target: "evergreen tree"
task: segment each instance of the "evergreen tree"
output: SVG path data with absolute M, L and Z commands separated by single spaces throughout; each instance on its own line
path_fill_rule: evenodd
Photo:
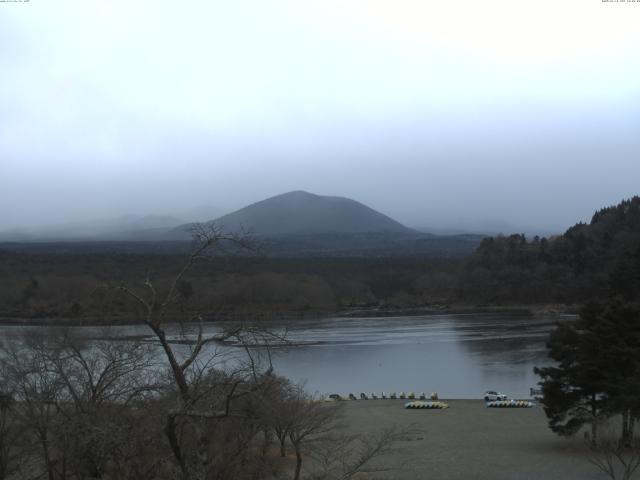
M 557 366 L 541 368 L 535 368 L 536 374 L 540 375 L 543 398 L 542 402 L 552 431 L 562 436 L 571 436 L 578 432 L 586 423 L 591 425 L 592 442 L 597 436 L 596 425 L 604 410 L 605 405 L 603 394 L 606 377 L 605 372 L 601 371 L 598 361 L 598 342 L 592 333 L 582 327 L 582 316 L 578 321 L 559 324 L 556 330 L 551 333 L 547 345 L 550 357 L 557 362 Z
M 607 380 L 604 388 L 607 401 L 607 407 L 609 414 L 620 414 L 622 418 L 622 441 L 628 444 L 631 438 L 635 421 L 640 415 L 640 310 L 631 304 L 617 300 L 588 312 L 594 316 L 591 320 L 596 334 L 605 346 L 600 356 L 599 361 L 607 373 Z
M 599 419 L 620 413 L 623 419 L 622 440 L 626 441 L 630 438 L 635 418 L 640 417 L 640 310 L 632 305 L 613 300 L 605 304 L 591 304 L 585 307 L 576 321 L 559 324 L 551 334 L 547 345 L 550 357 L 557 362 L 557 366 L 534 369 L 542 378 L 543 403 L 550 427 L 554 432 L 564 436 L 571 436 L 586 424 L 591 424 L 592 442 L 596 441 L 596 427 Z
M 610 276 L 609 286 L 613 294 L 622 296 L 626 301 L 640 300 L 640 246 L 632 254 L 619 259 Z

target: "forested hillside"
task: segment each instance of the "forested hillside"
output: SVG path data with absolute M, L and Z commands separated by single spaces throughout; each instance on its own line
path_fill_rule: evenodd
M 574 303 L 609 295 L 621 295 L 628 299 L 637 299 L 640 294 L 640 197 L 636 196 L 615 206 L 604 208 L 595 213 L 589 224 L 579 223 L 569 229 L 564 235 L 547 239 L 535 237 L 529 241 L 522 235 L 501 236 L 484 239 L 461 271 L 458 298 L 468 301 L 495 303 Z
M 191 306 L 205 313 L 208 319 L 241 316 L 249 318 L 307 314 L 326 314 L 345 309 L 374 307 L 407 308 L 445 303 L 455 289 L 459 261 L 403 257 L 381 258 L 287 258 L 241 257 L 237 258 L 215 258 L 198 263 L 181 284 L 181 291 Z M 101 286 L 124 283 L 140 286 L 148 274 L 161 291 L 167 288 L 176 272 L 184 265 L 186 253 L 106 251 L 69 252 L 63 249 L 53 250 L 4 251 L 0 250 L 0 318 L 66 319 L 91 322 L 129 322 L 135 320 L 136 304 L 124 296 Z
M 560 237 L 526 239 L 522 234 L 484 238 L 475 252 L 461 260 L 462 249 L 452 248 L 451 237 L 429 237 L 422 251 L 437 249 L 438 254 L 418 255 L 410 248 L 394 249 L 406 255 L 376 256 L 364 250 L 357 256 L 285 256 L 275 250 L 270 256 L 218 257 L 197 265 L 183 284 L 185 298 L 212 318 L 229 316 L 264 317 L 307 313 L 324 314 L 352 308 L 400 309 L 450 305 L 471 307 L 546 304 L 575 304 L 616 294 L 632 301 L 640 301 L 640 196 L 596 212 L 589 224 L 577 224 Z M 131 314 L 135 309 L 130 301 L 100 287 L 105 284 L 140 283 L 149 273 L 161 288 L 168 285 L 185 260 L 189 247 L 188 243 L 113 244 L 107 243 L 69 244 L 19 244 L 0 248 L 0 318 L 68 318 L 91 321 L 132 321 Z

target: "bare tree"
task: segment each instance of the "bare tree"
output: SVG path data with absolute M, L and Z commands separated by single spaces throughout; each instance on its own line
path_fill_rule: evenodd
M 0 391 L 0 480 L 4 480 L 9 478 L 18 471 L 23 457 L 22 452 L 18 443 L 23 435 L 23 430 L 17 421 L 14 411 L 15 405 L 15 401 L 11 393 L 6 391 L 2 388 Z
M 69 478 L 100 478 L 109 464 L 118 465 L 131 452 L 140 450 L 133 447 L 136 436 L 130 435 L 141 421 L 132 406 L 148 398 L 148 393 L 156 388 L 146 346 L 141 344 L 102 341 L 90 342 L 74 335 L 68 330 L 52 330 L 42 331 L 28 330 L 21 335 L 4 342 L 0 358 L 3 374 L 3 380 L 10 389 L 14 403 L 11 416 L 19 422 L 23 432 L 37 449 L 26 453 L 32 458 L 30 471 L 35 479 L 44 474 L 50 480 Z M 44 472 L 37 473 L 40 466 Z
M 92 477 L 100 478 L 109 465 L 123 467 L 132 452 L 141 453 L 141 445 L 135 445 L 137 439 L 136 424 L 145 422 L 131 407 L 146 405 L 148 399 L 159 391 L 161 385 L 156 371 L 150 345 L 142 343 L 110 340 L 108 331 L 103 331 L 101 339 L 91 340 L 75 335 L 72 330 L 67 330 L 50 340 L 44 352 L 52 374 L 59 378 L 66 394 L 64 404 L 57 406 L 64 420 L 59 431 L 59 442 L 66 447 L 65 457 L 69 470 L 79 474 L 89 473 Z
M 293 475 L 294 479 L 304 478 L 322 480 L 348 480 L 360 473 L 378 472 L 392 469 L 373 465 L 376 459 L 390 453 L 394 445 L 408 435 L 416 432 L 409 426 L 385 429 L 368 436 L 360 434 L 339 434 L 344 424 L 343 415 L 346 404 L 339 402 L 328 402 L 320 400 L 307 393 L 301 384 L 292 384 L 288 379 L 281 377 L 274 377 L 274 387 L 270 395 L 263 397 L 261 415 L 278 440 L 281 457 L 285 457 L 288 442 L 297 456 Z M 304 458 L 310 459 L 307 473 L 303 471 Z
M 19 408 L 14 409 L 15 416 L 33 440 L 33 446 L 39 450 L 42 461 L 43 473 L 50 480 L 55 480 L 59 477 L 57 470 L 60 455 L 58 449 L 54 447 L 55 443 L 54 438 L 55 424 L 58 419 L 58 406 L 63 399 L 64 394 L 59 378 L 51 373 L 45 357 L 39 349 L 31 348 L 32 344 L 25 345 L 30 338 L 25 337 L 21 339 L 15 337 L 4 342 L 1 358 L 4 377 L 4 382 L 8 385 L 16 404 Z
M 333 432 L 316 444 L 311 455 L 316 465 L 316 471 L 309 476 L 309 480 L 349 480 L 360 474 L 388 471 L 398 468 L 385 461 L 383 466 L 376 464 L 376 459 L 387 456 L 393 452 L 396 444 L 416 431 L 410 426 L 400 426 L 381 430 L 370 436 L 365 436 L 361 434 L 349 435 L 335 435 Z
M 246 410 L 247 402 L 239 409 L 232 408 L 232 403 L 240 399 L 245 399 L 268 387 L 270 376 L 264 374 L 271 371 L 269 349 L 260 350 L 267 353 L 266 368 L 256 347 L 266 347 L 271 340 L 280 340 L 278 336 L 257 328 L 242 326 L 229 327 L 218 333 L 205 335 L 202 315 L 197 312 L 189 312 L 186 318 L 169 318 L 170 314 L 185 297 L 181 287 L 185 281 L 185 277 L 195 264 L 221 249 L 226 252 L 231 248 L 254 249 L 255 245 L 249 236 L 242 234 L 226 234 L 218 225 L 194 225 L 193 233 L 195 246 L 192 252 L 165 292 L 159 292 L 149 275 L 139 289 L 120 284 L 117 289 L 133 298 L 142 309 L 144 322 L 154 334 L 164 354 L 176 391 L 175 406 L 167 411 L 164 431 L 176 461 L 185 479 L 196 480 L 214 477 L 214 465 L 220 454 L 211 450 L 214 446 L 211 425 L 216 423 L 216 428 L 221 429 L 219 422 L 234 417 L 249 418 L 255 414 Z M 232 342 L 244 352 L 244 362 L 237 361 L 232 371 L 221 375 L 217 348 L 212 353 L 210 347 Z M 177 321 L 182 340 L 179 344 L 173 343 L 167 331 L 168 324 Z M 192 341 L 188 336 L 188 327 L 196 326 Z M 196 438 L 195 443 L 184 441 L 186 437 Z
M 158 390 L 157 366 L 153 356 L 153 349 L 150 345 L 138 342 L 114 341 L 110 339 L 110 329 L 103 329 L 99 339 L 90 339 L 79 335 L 73 329 L 63 329 L 47 336 L 31 334 L 28 343 L 37 349 L 47 363 L 50 374 L 56 375 L 63 384 L 76 413 L 90 413 L 105 405 L 127 407 L 131 402 L 138 401 Z
M 295 417 L 291 415 L 291 406 L 296 404 L 297 396 L 297 392 L 295 387 L 288 379 L 281 377 L 274 377 L 272 387 L 266 396 L 265 394 L 261 403 L 261 414 L 264 422 L 265 436 L 267 436 L 272 432 L 278 441 L 279 451 L 281 457 L 286 457 L 286 445 Z
M 304 448 L 310 443 L 335 429 L 337 420 L 340 416 L 343 404 L 322 402 L 308 395 L 301 386 L 294 388 L 293 393 L 286 402 L 286 407 L 288 411 L 289 421 L 287 428 L 289 439 L 294 449 L 296 457 L 296 464 L 293 480 L 300 480 Z
M 640 466 L 640 438 L 629 432 L 621 439 L 620 435 L 613 427 L 610 421 L 599 425 L 599 436 L 595 442 L 589 442 L 589 446 L 588 461 L 595 466 L 612 480 L 630 480 L 635 472 Z

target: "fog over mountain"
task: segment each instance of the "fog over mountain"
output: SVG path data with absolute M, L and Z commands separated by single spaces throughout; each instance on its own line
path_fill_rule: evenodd
M 213 216 L 217 209 L 205 206 L 192 209 L 184 213 L 182 218 L 152 215 L 128 215 L 115 218 L 96 220 L 0 231 L 0 241 L 117 240 L 190 240 L 191 228 L 193 221 L 205 224 L 212 222 L 224 228 L 226 232 L 250 231 L 258 236 L 279 236 L 298 235 L 384 233 L 389 234 L 420 234 L 387 216 L 349 198 L 317 195 L 302 191 L 293 191 L 260 201 L 223 216 Z M 184 223 L 189 218 L 192 222 Z
M 119 217 L 55 224 L 0 230 L 0 241 L 46 241 L 69 240 L 98 240 L 125 239 L 138 240 L 154 238 L 181 223 L 185 220 L 170 216 L 150 215 L 135 215 L 131 214 Z
M 459 258 L 472 252 L 482 240 L 482 235 L 446 235 L 438 236 L 409 228 L 389 217 L 355 200 L 343 197 L 317 195 L 303 191 L 293 191 L 259 201 L 228 214 L 211 220 L 199 218 L 204 227 L 215 225 L 225 234 L 248 234 L 256 240 L 262 254 L 273 257 L 402 257 Z M 4 248 L 45 248 L 49 246 L 76 251 L 94 251 L 104 248 L 111 251 L 135 252 L 146 251 L 187 252 L 193 238 L 194 223 L 180 223 L 176 217 L 130 215 L 123 217 L 101 221 L 68 223 L 37 228 L 0 231 L 0 242 Z M 210 209 L 194 210 L 206 214 Z
M 322 196 L 302 191 L 293 191 L 263 200 L 216 219 L 215 223 L 219 224 L 227 231 L 233 232 L 247 230 L 259 235 L 302 235 L 325 234 L 383 233 L 396 233 L 413 234 L 417 233 L 394 220 L 354 200 L 342 197 Z M 177 228 L 184 230 L 185 226 Z
M 302 190 L 354 198 L 408 226 L 473 232 L 487 218 L 523 229 L 561 232 L 578 220 L 588 220 L 596 209 L 637 194 L 640 175 L 640 50 L 639 10 L 635 5 L 579 0 L 532 2 L 438 2 L 369 0 L 306 2 L 284 0 L 225 2 L 191 1 L 188 6 L 145 0 L 130 2 L 63 1 L 3 3 L 0 18 L 0 72 L 0 230 L 119 217 L 126 214 L 179 216 L 196 205 L 215 205 L 218 216 L 285 191 Z

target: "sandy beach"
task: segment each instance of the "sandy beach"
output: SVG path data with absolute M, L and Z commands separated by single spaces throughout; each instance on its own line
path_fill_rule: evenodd
M 606 478 L 587 459 L 587 453 L 581 437 L 571 440 L 560 438 L 549 430 L 543 410 L 540 406 L 528 409 L 500 409 L 486 408 L 482 400 L 445 400 L 451 407 L 445 410 L 405 410 L 403 400 L 345 401 L 345 421 L 350 432 L 367 433 L 395 425 L 412 425 L 416 430 L 399 443 L 397 451 L 380 462 L 395 469 L 377 474 L 372 478 L 405 479 L 454 479 L 503 480 L 574 479 L 589 480 Z

